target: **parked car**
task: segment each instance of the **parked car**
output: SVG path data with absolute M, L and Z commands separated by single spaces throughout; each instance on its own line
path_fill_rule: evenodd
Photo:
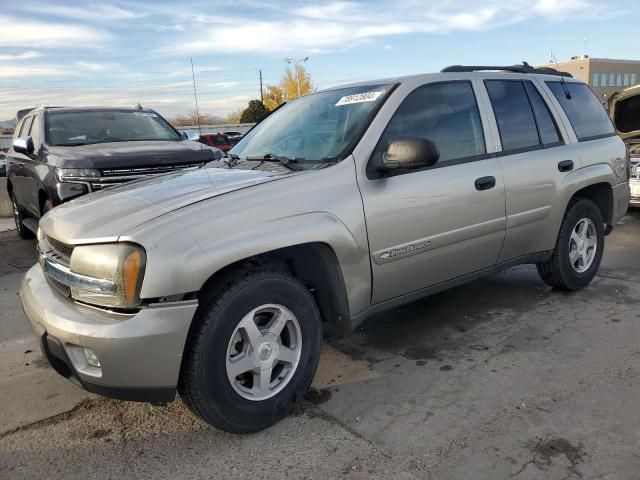
M 0 177 L 5 177 L 6 175 L 6 153 L 0 151 Z
M 318 366 L 323 328 L 353 329 L 373 314 L 518 264 L 535 264 L 544 283 L 568 292 L 588 286 L 598 270 L 606 237 L 626 211 L 629 200 L 626 149 L 600 102 L 585 83 L 555 70 L 518 67 L 451 67 L 441 73 L 359 83 L 313 93 L 287 103 L 260 123 L 235 146 L 223 168 L 208 167 L 117 187 L 62 205 L 43 217 L 38 235 L 40 263 L 29 270 L 20 288 L 23 307 L 51 365 L 61 374 L 102 395 L 161 404 L 173 400 L 177 390 L 191 410 L 211 424 L 231 432 L 251 432 L 265 428 L 287 415 L 307 390 Z
M 244 134 L 240 132 L 234 131 L 227 131 L 223 133 L 227 136 L 227 137 L 230 142 L 234 145 L 240 141 L 243 138 Z
M 213 152 L 194 141 L 187 140 L 154 110 L 140 108 L 71 108 L 45 107 L 20 111 L 12 146 L 7 155 L 7 189 L 13 205 L 14 216 L 19 236 L 23 238 L 33 238 L 39 218 L 53 207 L 82 195 L 114 185 L 180 169 L 196 167 L 214 159 Z
M 233 147 L 232 143 L 227 136 L 221 133 L 217 133 L 215 134 L 202 134 L 200 137 L 200 142 L 213 147 L 217 148 L 221 150 L 225 153 L 229 151 Z
M 636 207 L 640 207 L 640 84 L 636 86 L 626 89 L 611 96 L 609 102 L 609 111 L 618 132 L 627 145 L 630 156 L 630 186 L 631 196 L 630 205 Z

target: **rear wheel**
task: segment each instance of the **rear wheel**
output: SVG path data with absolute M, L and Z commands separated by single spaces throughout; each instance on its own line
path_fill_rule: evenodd
M 604 224 L 600 210 L 592 201 L 585 199 L 576 199 L 571 202 L 565 215 L 554 251 L 550 260 L 536 264 L 542 280 L 550 286 L 564 290 L 576 290 L 587 286 L 596 274 L 601 262 L 604 246 Z
M 20 238 L 26 240 L 34 238 L 34 234 L 28 229 L 24 226 L 23 220 L 25 218 L 22 210 L 17 201 L 14 193 L 12 192 L 10 196 L 11 201 L 12 205 L 13 215 L 18 235 Z
M 235 433 L 247 433 L 262 430 L 286 416 L 301 399 L 311 383 L 317 368 L 321 343 L 321 318 L 314 298 L 301 282 L 287 273 L 262 269 L 237 278 L 223 288 L 213 288 L 203 292 L 201 304 L 196 314 L 184 355 L 179 390 L 186 404 L 205 421 L 218 428 Z

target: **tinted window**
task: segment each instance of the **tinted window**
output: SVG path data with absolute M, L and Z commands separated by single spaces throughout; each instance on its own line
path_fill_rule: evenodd
M 390 121 L 379 141 L 374 153 L 376 165 L 380 160 L 383 153 L 394 140 L 406 138 L 425 138 L 435 143 L 440 153 L 439 163 L 481 155 L 485 153 L 485 143 L 481 121 L 474 93 L 470 83 L 466 82 L 454 82 L 424 85 L 415 90 L 406 97 Z
M 485 82 L 493 108 L 500 134 L 503 151 L 507 151 L 530 148 L 539 146 L 540 142 L 533 112 L 523 83 L 519 81 L 496 81 L 492 80 Z
M 525 87 L 532 107 L 533 109 L 541 141 L 545 145 L 552 145 L 560 142 L 560 138 L 556 124 L 546 104 L 538 91 L 531 82 L 524 82 Z
M 579 140 L 583 141 L 614 134 L 614 128 L 603 106 L 587 85 L 579 83 L 565 82 L 547 82 L 547 84 L 561 105 L 568 117 Z

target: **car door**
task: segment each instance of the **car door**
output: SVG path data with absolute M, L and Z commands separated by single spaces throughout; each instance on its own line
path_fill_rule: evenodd
M 9 152 L 11 164 L 11 182 L 14 194 L 19 205 L 24 207 L 25 203 L 24 194 L 24 180 L 25 164 L 29 158 L 24 153 L 16 152 L 12 145 L 12 147 Z M 27 136 L 30 129 L 33 118 L 32 116 L 27 116 L 18 126 L 14 139 Z
M 28 135 L 32 137 L 34 148 L 34 152 L 26 156 L 23 169 L 23 173 L 21 177 L 23 196 L 23 205 L 34 215 L 39 217 L 40 213 L 40 192 L 41 178 L 44 178 L 48 172 L 48 167 L 44 161 L 42 149 L 42 116 L 35 113 Z
M 565 178 L 580 167 L 580 156 L 575 146 L 568 141 L 566 130 L 561 134 L 560 123 L 556 121 L 536 82 L 529 79 L 488 79 L 484 82 L 501 143 L 501 150 L 498 154 L 498 160 L 503 171 L 506 188 L 506 206 L 507 228 L 504 246 L 498 262 L 503 262 L 554 248 L 558 226 L 552 218 L 562 218 L 553 210 L 564 206 L 558 201 L 558 192 L 562 190 Z
M 376 303 L 423 289 L 493 266 L 497 260 L 505 235 L 505 198 L 503 177 L 497 159 L 487 152 L 484 120 L 478 107 L 474 84 L 469 81 L 447 81 L 425 84 L 408 93 L 391 118 L 379 139 L 367 166 L 366 178 L 359 178 L 368 233 L 373 279 L 372 302 Z M 424 138 L 433 141 L 441 154 L 439 160 L 434 166 L 418 170 L 400 170 L 389 176 L 375 170 L 391 141 L 406 138 Z

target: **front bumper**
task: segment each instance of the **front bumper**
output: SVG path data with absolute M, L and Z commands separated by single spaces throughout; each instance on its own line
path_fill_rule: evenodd
M 143 308 L 135 314 L 118 314 L 79 304 L 63 296 L 50 287 L 39 265 L 34 265 L 23 279 L 20 293 L 24 310 L 34 332 L 41 342 L 43 353 L 56 371 L 89 391 L 114 398 L 163 404 L 172 401 L 175 397 L 183 351 L 191 322 L 197 306 L 195 301 Z M 84 352 L 84 347 L 94 350 L 100 361 L 100 368 L 88 364 Z

